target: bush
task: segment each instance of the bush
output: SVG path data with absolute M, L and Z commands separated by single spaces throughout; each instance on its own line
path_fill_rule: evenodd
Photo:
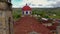
M 19 13 L 16 11 L 17 12 L 13 12 L 13 16 L 14 20 L 15 20 L 21 17 Z

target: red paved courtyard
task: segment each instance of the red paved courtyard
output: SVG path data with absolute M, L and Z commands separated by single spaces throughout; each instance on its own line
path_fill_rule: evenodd
M 14 23 L 14 34 L 33 34 L 30 32 L 33 32 L 34 30 L 35 34 L 54 34 L 52 33 L 51 33 L 49 29 L 44 26 L 45 25 L 40 24 L 40 22 L 33 17 L 28 16 L 24 16 L 26 17 L 23 17 Z

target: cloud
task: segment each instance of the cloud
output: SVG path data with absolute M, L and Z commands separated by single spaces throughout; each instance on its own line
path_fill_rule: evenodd
M 12 7 L 14 7 L 18 8 L 24 5 L 23 0 L 12 0 Z
M 58 7 L 60 7 L 60 1 L 57 1 L 55 4 L 51 3 L 53 4 L 49 4 L 49 6 Z
M 57 0 L 46 0 L 49 1 L 53 1 L 53 2 Z
M 29 1 L 25 0 L 12 0 L 13 7 L 19 7 L 17 8 L 23 7 L 26 3 L 31 7 L 60 7 L 60 0 L 27 0 Z
M 57 2 L 56 3 L 56 7 L 60 7 L 60 1 L 59 1 Z

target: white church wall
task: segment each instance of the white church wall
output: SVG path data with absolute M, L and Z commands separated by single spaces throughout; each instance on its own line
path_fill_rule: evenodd
M 31 11 L 28 11 L 29 16 L 31 13 Z
M 30 14 L 30 11 L 28 11 L 28 14 Z
M 29 14 L 26 14 L 26 10 L 25 12 L 24 10 L 24 15 L 26 15 L 30 15 L 31 13 L 31 11 L 27 11 L 28 13 Z
M 24 15 L 26 15 L 26 11 L 24 11 Z

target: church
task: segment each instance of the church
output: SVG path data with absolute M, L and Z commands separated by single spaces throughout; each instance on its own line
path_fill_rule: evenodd
M 27 16 L 25 15 L 31 15 L 32 13 L 31 9 L 32 10 L 26 3 L 26 7 L 25 5 L 22 9 L 22 15 L 25 16 L 23 15 Z
M 53 26 L 50 25 L 52 24 L 45 21 L 42 22 L 42 23 L 38 21 L 35 17 L 32 16 L 32 9 L 33 8 L 29 7 L 30 6 L 26 4 L 23 8 L 22 6 L 22 14 L 21 19 L 20 19 L 15 22 L 12 21 L 14 21 L 13 18 L 12 11 L 12 7 L 11 0 L 0 0 L 0 34 L 60 34 L 60 24 L 58 27 L 57 25 L 59 24 L 55 23 L 54 24 Z M 46 26 L 47 26 L 47 27 L 46 28 Z

